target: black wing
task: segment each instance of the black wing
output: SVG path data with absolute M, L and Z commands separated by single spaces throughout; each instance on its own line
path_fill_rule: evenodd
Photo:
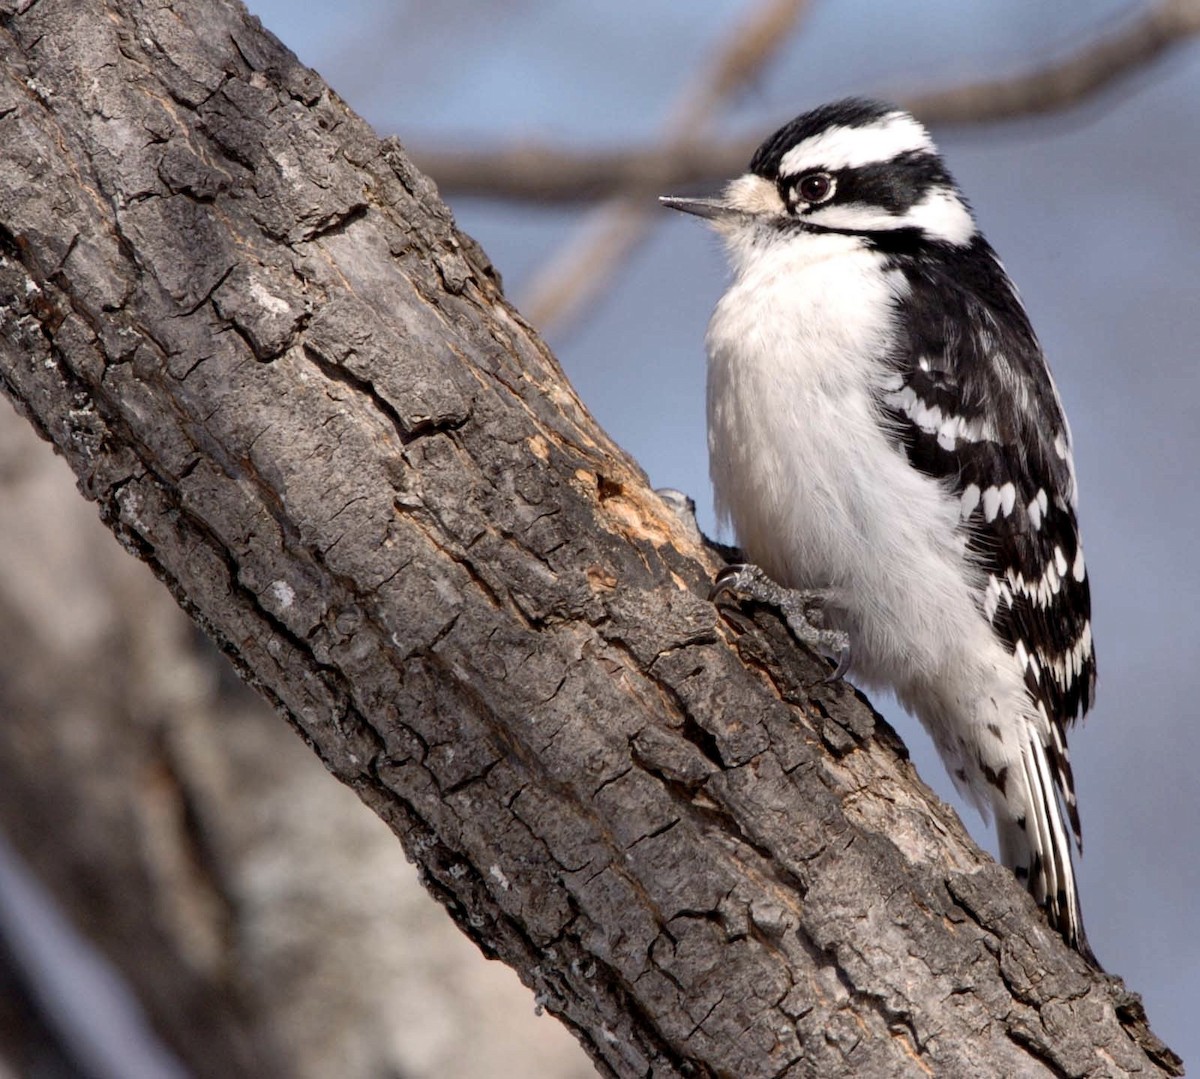
M 1090 625 L 1090 594 L 1075 515 L 1076 488 L 1068 428 L 1042 352 L 1013 286 L 988 244 L 978 235 L 966 249 L 947 250 L 936 262 L 894 254 L 894 266 L 908 281 L 900 339 L 893 359 L 895 372 L 880 402 L 915 468 L 944 482 L 959 495 L 970 545 L 990 579 L 980 605 L 1000 636 L 1023 663 L 1030 695 L 1045 711 L 1057 744 L 1051 747 L 1073 828 L 1079 834 L 1072 775 L 1066 753 L 1066 728 L 1093 703 L 1096 672 Z

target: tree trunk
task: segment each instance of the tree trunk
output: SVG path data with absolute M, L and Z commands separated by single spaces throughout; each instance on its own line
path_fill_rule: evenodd
M 533 1001 L 508 970 L 485 962 L 421 889 L 394 836 L 348 789 L 332 781 L 313 754 L 237 678 L 143 566 L 110 541 L 91 506 L 78 497 L 69 471 L 5 403 L 0 405 L 0 502 L 6 510 L 0 550 L 0 829 L 81 930 L 122 972 L 162 1036 L 195 1079 L 311 1079 L 580 1077 L 593 1071 L 573 1040 L 553 1019 L 535 1017 Z M 6 964 L 5 931 L 14 928 L 4 886 L 10 882 L 0 850 L 0 1054 L 22 1062 L 16 1074 L 137 1074 L 131 1048 L 144 1047 L 145 1034 L 116 1031 L 109 1010 L 104 1043 L 125 1058 L 104 1071 L 79 1058 L 70 1067 L 48 1070 L 57 1027 L 38 1026 L 38 1004 L 61 1019 L 72 1003 L 43 989 L 22 1008 L 21 986 L 46 973 L 27 943 L 19 964 Z M 84 987 L 76 962 L 58 965 L 80 1012 L 95 1014 L 97 993 Z M 97 1050 L 86 1038 L 74 1038 L 62 1051 Z
M 288 717 L 329 768 L 394 828 L 433 892 L 486 954 L 502 957 L 571 1028 L 605 1074 L 679 1076 L 1172 1074 L 1175 1060 L 1147 1029 L 1137 999 L 1061 945 L 1008 873 L 983 856 L 913 774 L 894 735 L 851 688 L 821 684 L 825 670 L 768 615 L 722 619 L 704 597 L 715 563 L 584 410 L 543 345 L 504 300 L 492 269 L 395 142 L 382 142 L 233 0 L 197 0 L 172 7 L 133 0 L 10 1 L 3 7 L 0 202 L 0 362 L 5 391 L 65 457 L 121 542 L 144 558 L 244 675 Z

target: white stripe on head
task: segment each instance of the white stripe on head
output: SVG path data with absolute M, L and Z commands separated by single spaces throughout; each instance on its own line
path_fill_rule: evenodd
M 939 240 L 958 246 L 968 243 L 975 234 L 975 224 L 968 209 L 951 188 L 939 187 L 903 213 L 894 214 L 881 207 L 865 203 L 831 204 L 826 207 L 819 207 L 803 215 L 803 220 L 828 227 L 866 232 L 916 228 L 932 239 Z
M 831 228 L 860 232 L 888 231 L 904 226 L 903 217 L 890 213 L 882 207 L 861 203 L 832 204 L 826 207 L 819 207 L 802 215 L 800 220 Z
M 966 245 L 976 233 L 975 224 L 968 209 L 953 190 L 944 187 L 934 189 L 921 201 L 913 205 L 898 219 L 901 224 L 918 227 L 928 236 L 958 246 Z
M 933 141 L 923 126 L 907 113 L 896 111 L 873 123 L 855 127 L 841 125 L 833 126 L 793 147 L 782 156 L 779 168 L 780 175 L 796 175 L 811 169 L 834 170 L 887 162 L 906 152 L 937 152 Z

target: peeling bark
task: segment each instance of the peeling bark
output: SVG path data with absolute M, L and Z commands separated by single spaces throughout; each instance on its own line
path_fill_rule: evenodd
M 64 456 L 118 538 L 148 563 L 245 676 L 287 717 L 332 771 L 394 828 L 434 894 L 485 953 L 507 961 L 577 1036 L 603 1073 L 621 1076 L 1104 1075 L 1177 1073 L 1175 1058 L 1148 1030 L 1137 999 L 1062 946 L 1009 875 L 984 856 L 914 775 L 895 736 L 851 688 L 821 684 L 825 670 L 765 612 L 724 618 L 703 598 L 716 563 L 648 489 L 642 472 L 595 426 L 540 340 L 503 299 L 496 275 L 395 141 L 382 141 L 232 0 L 166 5 L 130 0 L 11 0 L 0 8 L 4 73 L 0 88 L 0 379 L 7 394 Z

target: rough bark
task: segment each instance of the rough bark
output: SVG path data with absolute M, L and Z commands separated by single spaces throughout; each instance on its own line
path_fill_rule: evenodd
M 587 415 L 541 342 L 504 301 L 491 269 L 396 143 L 383 143 L 232 0 L 161 3 L 43 0 L 4 6 L 0 195 L 0 363 L 5 391 L 68 461 L 122 543 L 146 560 L 249 680 L 287 716 L 330 769 L 393 827 L 439 900 L 486 953 L 504 958 L 575 1033 L 603 1072 L 615 1075 L 1093 1075 L 1170 1073 L 1174 1059 L 1146 1028 L 1137 1000 L 1061 945 L 1008 874 L 983 856 L 913 774 L 893 733 L 849 687 L 821 685 L 822 665 L 795 648 L 771 616 L 722 619 L 704 597 L 714 561 L 646 487 L 644 477 Z
M 147 570 L 110 540 L 91 506 L 78 497 L 70 472 L 4 402 L 0 409 L 0 646 L 0 827 L 72 920 L 121 972 L 190 1076 L 313 1079 L 580 1077 L 593 1071 L 572 1038 L 552 1019 L 535 1017 L 533 1000 L 506 968 L 486 963 L 423 891 L 394 837 L 238 679 Z M 54 1029 L 40 1027 L 38 1005 L 59 1019 L 73 1003 L 46 988 L 46 973 L 34 962 L 6 979 L 5 918 L 0 915 L 0 1054 L 22 1062 L 19 1074 L 96 1074 L 79 1060 L 52 1073 L 42 1061 L 55 1046 Z M 133 1074 L 145 1037 L 122 1030 L 106 1038 L 126 1059 L 102 1074 Z M 61 965 L 79 1011 L 99 1013 L 73 962 Z M 28 1009 L 16 988 L 43 979 Z

